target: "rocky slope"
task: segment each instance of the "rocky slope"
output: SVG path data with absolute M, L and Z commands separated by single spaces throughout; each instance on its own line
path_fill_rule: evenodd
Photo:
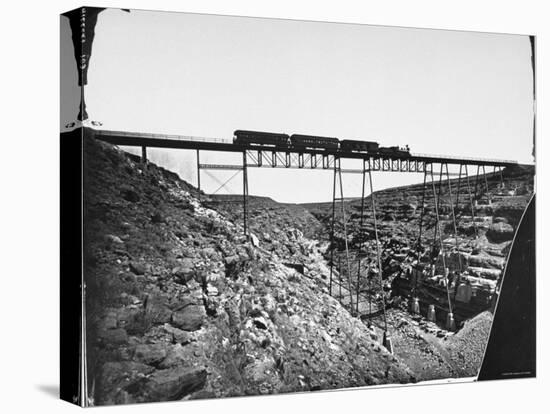
M 418 244 L 420 218 L 422 209 L 422 184 L 384 190 L 375 194 L 377 227 L 380 241 L 383 284 L 378 283 L 373 217 L 370 196 L 366 200 L 362 228 L 361 226 L 361 200 L 348 200 L 344 202 L 347 220 L 347 234 L 342 224 L 341 205 L 337 205 L 334 244 L 335 288 L 332 293 L 351 312 L 358 312 L 361 318 L 380 332 L 384 325 L 381 310 L 385 299 L 387 320 L 396 355 L 413 371 L 419 380 L 477 375 L 482 359 L 492 320 L 491 308 L 496 296 L 509 249 L 519 221 L 533 192 L 534 169 L 517 167 L 503 170 L 504 187 L 498 175 L 487 175 L 489 191 L 479 189 L 470 202 L 466 182 L 462 179 L 457 204 L 458 179 L 451 180 L 450 194 L 447 182 L 443 182 L 438 210 L 442 235 L 434 234 L 437 224 L 432 188 L 429 184 L 424 200 L 423 233 L 422 242 Z M 303 204 L 325 227 L 317 238 L 327 241 L 331 239 L 332 203 Z M 458 329 L 457 333 L 445 330 L 449 303 L 446 284 L 449 289 L 452 307 Z M 436 323 L 427 321 L 429 305 L 434 305 Z M 346 239 L 349 248 L 350 266 L 348 271 L 345 251 Z M 331 260 L 330 248 L 324 252 L 325 260 Z M 413 297 L 418 298 L 418 309 L 413 308 Z M 445 277 L 445 268 L 449 268 L 449 277 Z M 470 181 L 472 191 L 475 184 Z M 440 187 L 436 182 L 436 193 Z
M 380 331 L 351 316 L 328 292 L 328 270 L 323 259 L 324 245 L 312 239 L 314 218 L 304 208 L 296 207 L 298 219 L 282 223 L 291 206 L 255 209 L 251 242 L 242 236 L 241 222 L 211 201 L 198 202 L 196 190 L 174 174 L 151 164 L 144 168 L 137 159 L 109 145 L 91 140 L 85 143 L 85 271 L 87 286 L 87 303 L 90 387 L 96 405 L 276 393 L 349 387 L 372 384 L 415 382 L 417 377 L 398 356 L 391 355 L 380 345 Z
M 428 304 L 434 304 L 440 318 L 448 303 L 445 285 L 445 267 L 450 271 L 449 285 L 458 316 L 463 319 L 471 317 L 488 308 L 496 290 L 516 227 L 533 191 L 533 168 L 518 168 L 503 170 L 504 188 L 500 184 L 500 176 L 491 174 L 487 175 L 489 192 L 480 186 L 470 202 L 466 181 L 462 179 L 457 203 L 458 179 L 451 180 L 451 193 L 445 180 L 440 191 L 436 181 L 436 190 L 441 196 L 438 209 L 442 244 L 439 237 L 432 188 L 429 184 L 424 198 L 425 212 L 423 219 L 422 244 L 418 244 L 420 219 L 422 208 L 422 184 L 386 190 L 376 193 L 376 218 L 381 247 L 382 264 L 386 295 L 388 300 L 391 293 L 408 296 L 416 286 L 416 295 L 422 294 L 420 305 L 425 314 Z M 344 286 L 360 286 L 361 295 L 369 292 L 374 296 L 382 294 L 375 284 L 368 285 L 369 280 L 364 277 L 357 280 L 357 275 L 369 274 L 369 269 L 376 268 L 373 218 L 370 196 L 365 201 L 364 224 L 361 229 L 361 200 L 351 200 L 344 203 L 347 216 L 347 234 L 344 233 L 341 216 L 338 210 L 334 236 L 335 257 L 334 262 Z M 330 241 L 332 210 L 331 202 L 304 205 L 325 227 L 319 238 Z M 346 268 L 345 246 L 346 238 L 350 252 L 350 271 Z M 325 257 L 330 258 L 327 250 Z

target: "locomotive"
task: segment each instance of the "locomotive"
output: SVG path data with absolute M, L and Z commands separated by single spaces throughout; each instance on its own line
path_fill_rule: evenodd
M 342 140 L 332 137 L 326 137 L 311 135 L 293 134 L 289 136 L 288 134 L 242 130 L 235 130 L 234 135 L 233 144 L 256 146 L 271 146 L 283 149 L 314 149 L 337 150 L 345 152 L 366 152 L 372 154 L 390 155 L 404 157 L 410 157 L 410 152 L 409 147 L 401 148 L 396 146 L 386 147 L 380 147 L 378 143 L 373 141 L 363 141 L 346 139 Z
M 368 141 L 364 141 L 344 139 L 340 141 L 340 149 L 343 151 L 355 152 L 353 151 L 362 152 L 370 152 L 377 153 L 380 145 L 376 142 Z
M 380 147 L 378 151 L 379 154 L 384 155 L 392 155 L 396 156 L 409 157 L 410 155 L 410 150 L 408 145 L 406 145 L 406 146 L 402 148 L 397 146 L 385 147 Z

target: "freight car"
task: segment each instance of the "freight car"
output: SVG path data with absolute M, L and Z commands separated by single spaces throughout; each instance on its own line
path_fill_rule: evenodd
M 293 148 L 316 148 L 329 149 L 338 150 L 340 141 L 336 138 L 316 136 L 296 134 L 290 135 L 290 143 Z
M 379 146 L 377 142 L 368 141 L 364 141 L 344 139 L 340 141 L 340 150 L 345 151 L 354 152 L 352 151 L 374 153 L 378 152 Z
M 234 144 L 245 145 L 267 145 L 279 147 L 288 147 L 289 143 L 289 135 L 280 133 L 261 132 L 257 131 L 240 130 L 236 130 L 234 133 L 234 138 L 233 140 Z

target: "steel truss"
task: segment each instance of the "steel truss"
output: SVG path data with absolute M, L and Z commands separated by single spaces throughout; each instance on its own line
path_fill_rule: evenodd
M 477 200 L 485 194 L 490 205 L 491 203 L 491 196 L 489 189 L 488 181 L 484 166 L 477 166 L 475 185 L 473 191 L 471 186 L 468 165 L 460 163 L 458 177 L 456 184 L 456 200 L 453 195 L 448 163 L 439 163 L 439 174 L 436 174 L 433 164 L 428 164 L 424 174 L 422 198 L 422 208 L 419 223 L 419 235 L 417 240 L 418 246 L 417 250 L 420 254 L 425 250 L 422 246 L 423 219 L 426 209 L 426 199 L 427 177 L 431 177 L 429 185 L 431 187 L 436 218 L 432 243 L 432 248 L 438 241 L 440 246 L 443 265 L 448 306 L 447 329 L 452 330 L 456 329 L 453 313 L 453 305 L 449 288 L 448 269 L 445 262 L 445 248 L 441 226 L 440 213 L 441 206 L 446 202 L 443 196 L 444 187 L 446 186 L 448 194 L 447 198 L 453 226 L 452 230 L 454 238 L 454 248 L 458 256 L 458 269 L 460 274 L 464 269 L 460 254 L 458 240 L 457 220 L 460 200 L 461 184 L 463 177 L 463 169 L 465 178 L 472 223 L 474 227 L 475 237 L 478 238 L 478 230 L 476 222 L 476 208 Z M 417 294 L 418 284 L 416 278 L 411 294 L 411 311 L 418 312 L 418 299 Z M 478 193 L 480 170 L 482 173 L 485 186 L 485 192 Z M 504 184 L 501 167 L 497 167 L 500 177 L 499 186 L 503 188 Z M 497 169 L 495 165 L 492 176 L 497 178 Z M 435 176 L 439 177 L 436 191 Z
M 326 153 L 319 153 L 297 152 L 259 149 L 257 150 L 246 150 L 248 166 L 253 167 L 309 169 L 330 169 L 334 167 L 335 160 L 340 159 L 338 156 Z M 421 160 L 413 159 L 394 159 L 387 157 L 369 155 L 365 154 L 364 157 L 358 158 L 363 160 L 366 165 L 368 170 L 373 171 L 403 172 L 420 173 L 425 171 L 426 162 Z
M 242 164 L 238 165 L 234 164 L 200 164 L 200 150 L 196 149 L 197 169 L 197 185 L 199 196 L 199 202 L 201 197 L 201 170 L 205 170 L 208 174 L 208 170 L 227 171 L 237 171 L 228 179 L 222 183 L 213 175 L 209 174 L 211 178 L 218 182 L 220 186 L 211 194 L 215 194 L 220 190 L 226 187 L 227 184 L 241 172 L 243 177 L 242 203 L 243 205 L 243 230 L 245 236 L 249 237 L 248 225 L 249 219 L 249 202 L 248 198 L 249 194 L 248 183 L 248 170 L 247 155 L 244 150 L 242 154 Z
M 369 305 L 369 323 L 372 313 L 371 280 L 370 273 L 376 274 L 382 294 L 382 309 L 384 328 L 384 337 L 383 344 L 392 353 L 391 340 L 388 333 L 385 298 L 383 292 L 383 275 L 381 261 L 381 248 L 378 236 L 378 228 L 376 216 L 376 206 L 370 160 L 364 160 L 362 170 L 351 170 L 342 168 L 340 159 L 336 158 L 334 163 L 332 213 L 331 227 L 329 293 L 333 296 L 333 285 L 337 284 L 339 301 L 342 301 L 342 277 L 344 273 L 349 297 L 349 307 L 352 314 L 359 315 L 359 303 L 365 303 L 361 299 L 361 280 L 367 280 L 367 301 Z M 345 199 L 343 191 L 343 180 L 341 176 L 346 173 L 358 173 L 362 175 L 362 184 L 360 218 L 360 240 L 359 248 L 356 252 L 357 270 L 355 288 L 355 307 L 354 302 L 350 250 L 348 243 L 348 234 Z M 376 248 L 376 269 L 371 269 L 370 263 L 366 273 L 362 275 L 361 264 L 363 259 L 366 255 L 365 249 L 365 195 L 367 176 L 369 181 L 372 216 Z M 334 281 L 335 253 L 335 228 L 337 217 L 337 212 L 340 212 L 343 225 L 343 235 L 345 251 L 345 265 L 342 267 L 341 258 L 338 255 L 338 281 Z

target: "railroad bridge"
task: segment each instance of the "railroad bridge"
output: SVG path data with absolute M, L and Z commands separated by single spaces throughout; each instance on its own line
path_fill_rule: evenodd
M 145 169 L 147 164 L 147 148 L 158 148 L 195 150 L 197 163 L 197 187 L 201 195 L 201 170 L 227 170 L 236 172 L 216 192 L 237 175 L 242 173 L 243 226 L 245 235 L 249 237 L 248 214 L 248 168 L 320 169 L 333 171 L 333 185 L 329 291 L 332 296 L 336 287 L 341 292 L 344 283 L 349 296 L 348 307 L 352 314 L 359 315 L 361 264 L 366 255 L 361 253 L 366 247 L 362 241 L 356 256 L 352 258 L 347 236 L 348 232 L 342 174 L 358 174 L 362 176 L 362 186 L 360 220 L 360 232 L 366 223 L 365 208 L 370 209 L 374 231 L 374 240 L 376 247 L 376 262 L 372 270 L 379 288 L 383 292 L 381 252 L 376 215 L 375 194 L 373 190 L 372 172 L 420 173 L 424 175 L 418 245 L 422 240 L 422 233 L 425 229 L 423 219 L 426 208 L 425 197 L 427 191 L 432 193 L 436 221 L 433 229 L 434 245 L 438 241 L 443 251 L 443 237 L 439 211 L 441 204 L 442 189 L 447 186 L 451 210 L 457 251 L 458 249 L 457 227 L 455 216 L 459 201 L 461 179 L 467 184 L 467 200 L 475 226 L 475 206 L 479 187 L 489 196 L 488 174 L 486 168 L 492 168 L 492 179 L 497 178 L 504 186 L 502 170 L 506 167 L 520 166 L 516 161 L 481 158 L 471 158 L 411 153 L 384 154 L 364 152 L 346 151 L 336 148 L 331 149 L 279 147 L 271 145 L 245 144 L 235 143 L 230 139 L 101 130 L 85 128 L 84 132 L 99 140 L 116 145 L 141 148 L 141 161 Z M 201 164 L 200 151 L 242 153 L 242 162 L 238 164 Z M 335 222 L 339 213 L 343 224 L 345 247 L 344 266 L 339 256 L 336 264 L 334 253 Z M 454 331 L 453 301 L 446 281 L 447 305 L 446 328 Z M 382 294 L 384 345 L 392 352 L 392 346 L 387 324 L 385 299 Z M 341 161 L 346 159 L 362 160 L 362 168 L 352 169 L 343 168 Z M 458 176 L 456 203 L 452 203 L 451 176 Z M 357 260 L 356 287 L 352 282 L 351 260 Z M 368 181 L 370 197 L 370 207 L 366 206 L 366 185 Z M 474 183 L 469 181 L 473 176 L 468 169 L 472 167 L 476 170 Z M 458 173 L 449 173 L 450 165 L 460 168 Z M 418 298 L 410 297 L 413 307 L 418 307 Z M 370 307 L 372 299 L 369 293 L 367 299 Z M 443 267 L 448 271 L 443 254 Z M 366 276 L 370 286 L 371 278 Z

